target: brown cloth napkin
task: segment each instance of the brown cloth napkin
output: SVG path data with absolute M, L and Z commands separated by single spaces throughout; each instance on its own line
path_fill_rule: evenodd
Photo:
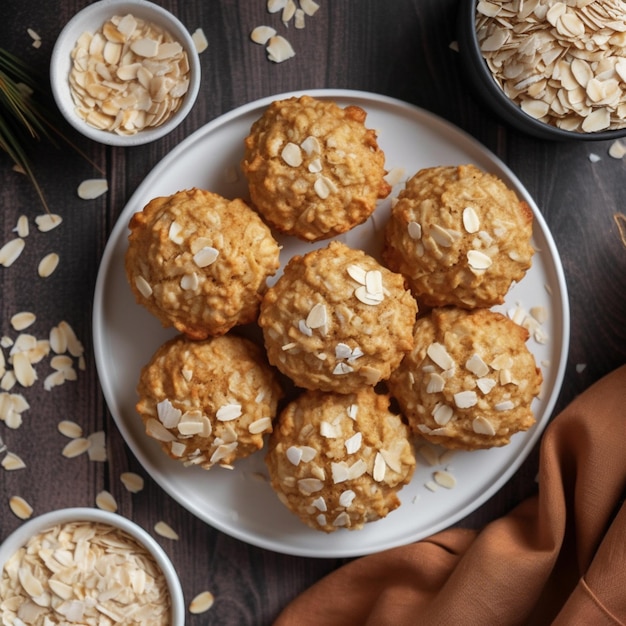
M 541 441 L 538 493 L 478 532 L 459 528 L 446 530 L 419 542 L 356 559 L 321 580 L 289 604 L 275 622 L 275 626 L 318 626 L 491 625 L 528 624 L 585 625 L 626 624 L 626 508 L 624 501 L 626 486 L 626 365 L 591 386 L 550 423 Z

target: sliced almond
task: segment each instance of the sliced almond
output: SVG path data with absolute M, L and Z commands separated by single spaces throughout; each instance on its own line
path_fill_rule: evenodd
M 59 226 L 63 221 L 60 215 L 53 214 L 47 213 L 40 215 L 36 216 L 35 221 L 39 231 L 42 232 L 48 232 L 53 229 Z
M 7 452 L 4 458 L 2 459 L 1 464 L 4 469 L 8 471 L 13 471 L 25 468 L 26 466 L 25 462 L 16 454 L 11 452 Z
M 139 475 L 133 472 L 125 472 L 120 475 L 120 479 L 125 488 L 131 493 L 138 493 L 143 490 L 144 486 L 144 479 Z
M 113 513 L 117 511 L 118 507 L 117 503 L 115 499 L 111 493 L 106 490 L 101 490 L 96 496 L 95 502 L 97 507 L 103 510 Z
M 83 430 L 81 426 L 75 422 L 68 420 L 63 420 L 58 423 L 57 428 L 60 433 L 64 436 L 70 439 L 80 439 L 83 434 Z
M 11 325 L 16 331 L 20 331 L 25 329 L 32 325 L 36 320 L 36 315 L 31 312 L 24 311 L 16 314 L 11 317 L 10 321 Z
M 19 257 L 23 250 L 25 245 L 25 243 L 23 239 L 19 237 L 9 241 L 0 248 L 0 265 L 7 267 L 11 266 Z
M 78 196 L 82 199 L 94 199 L 99 197 L 108 191 L 108 181 L 105 179 L 87 179 L 80 183 L 77 189 Z
M 155 524 L 154 529 L 158 535 L 168 539 L 175 540 L 179 540 L 179 536 L 173 528 L 164 521 L 160 521 Z
M 200 614 L 205 612 L 209 610 L 213 605 L 215 600 L 213 594 L 209 591 L 203 591 L 195 596 L 191 601 L 189 605 L 189 612 L 192 614 Z
M 89 440 L 83 437 L 80 437 L 73 439 L 63 447 L 62 455 L 67 458 L 75 458 L 86 452 L 91 445 Z
M 276 35 L 276 30 L 268 26 L 262 25 L 254 28 L 251 33 L 250 37 L 253 42 L 261 45 L 265 45 L 271 38 Z
M 287 39 L 279 35 L 271 37 L 266 48 L 269 60 L 276 63 L 281 63 L 295 56 L 295 51 Z
M 199 54 L 205 51 L 208 47 L 208 41 L 205 33 L 202 28 L 196 28 L 192 34 L 192 39 L 194 43 L 196 50 Z
M 9 500 L 9 506 L 12 512 L 20 519 L 24 520 L 28 519 L 32 516 L 33 510 L 30 504 L 23 498 L 19 496 L 12 496 Z
M 52 275 L 58 266 L 59 262 L 59 255 L 55 253 L 50 253 L 42 258 L 38 265 L 38 273 L 41 278 L 46 278 Z

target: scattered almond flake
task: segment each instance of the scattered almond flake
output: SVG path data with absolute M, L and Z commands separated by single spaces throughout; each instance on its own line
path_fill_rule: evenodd
M 73 439 L 68 443 L 65 446 L 62 451 L 62 455 L 67 458 L 74 458 L 79 456 L 87 451 L 90 445 L 90 441 L 86 438 L 82 437 L 77 438 Z
M 37 374 L 30 361 L 27 354 L 23 352 L 18 352 L 13 355 L 12 363 L 13 361 L 13 371 L 16 379 L 19 384 L 24 387 L 29 387 L 33 385 L 37 379 Z
M 420 240 L 422 236 L 422 229 L 420 224 L 414 221 L 408 222 L 408 233 L 410 238 L 416 240 Z
M 427 489 L 433 492 L 437 491 L 439 487 L 438 486 L 434 481 L 430 480 L 423 484 Z
M 182 415 L 182 411 L 179 409 L 174 407 L 168 399 L 165 399 L 157 403 L 157 416 L 165 428 L 175 428 L 178 424 Z
M 67 321 L 61 321 L 58 325 L 58 327 L 65 336 L 67 345 L 67 349 L 72 356 L 77 357 L 81 357 L 84 352 L 84 347 L 76 335 L 73 329 Z
M 318 197 L 323 200 L 327 199 L 332 193 L 336 193 L 338 190 L 334 182 L 329 178 L 325 176 L 320 176 L 316 178 L 314 183 L 313 188 Z
M 144 277 L 139 275 L 135 277 L 134 282 L 136 287 L 143 297 L 150 298 L 153 292 L 151 285 L 147 281 Z
M 305 29 L 305 12 L 300 8 L 296 8 L 294 16 L 294 25 L 296 29 Z
M 463 209 L 462 219 L 465 230 L 469 233 L 475 233 L 479 231 L 480 227 L 480 221 L 478 215 L 473 207 L 467 207 Z
M 40 36 L 35 30 L 31 28 L 27 28 L 27 32 L 32 39 L 35 40 L 41 40 L 41 38 Z
M 387 173 L 384 177 L 385 181 L 392 187 L 398 184 L 404 180 L 406 176 L 406 170 L 401 167 L 395 167 L 390 170 Z
M 90 444 L 87 452 L 89 460 L 93 462 L 106 462 L 108 459 L 106 447 L 105 431 L 95 431 L 88 436 L 87 439 Z
M 36 320 L 36 315 L 30 312 L 24 311 L 15 314 L 11 317 L 10 322 L 12 327 L 18 332 L 23 330 L 27 328 L 33 324 Z
M 295 52 L 289 41 L 280 35 L 275 35 L 269 39 L 266 49 L 269 60 L 276 63 L 281 63 L 295 56 Z
M 340 494 L 339 499 L 339 505 L 349 509 L 357 494 L 352 490 L 345 490 Z
M 586 369 L 587 365 L 586 363 L 580 363 L 576 364 L 576 371 L 577 373 L 581 373 Z
M 295 446 L 291 445 L 286 451 L 285 454 L 290 463 L 295 466 L 299 465 L 301 461 L 303 456 L 302 450 L 299 446 Z
M 285 344 L 280 348 L 284 351 L 288 351 L 292 349 L 297 347 L 298 344 L 295 342 L 291 342 L 286 344 Z
M 615 159 L 622 159 L 626 154 L 626 145 L 623 141 L 618 139 L 611 143 L 610 148 L 609 146 L 608 152 L 609 156 Z
M 82 199 L 89 200 L 98 198 L 108 191 L 108 181 L 105 179 L 86 179 L 80 183 L 77 189 L 77 195 Z
M 11 390 L 16 383 L 17 382 L 15 376 L 14 372 L 11 370 L 7 370 L 0 381 L 0 389 L 7 391 Z
M 50 253 L 42 258 L 38 265 L 38 273 L 40 277 L 45 278 L 49 277 L 56 269 L 58 265 L 59 261 L 59 255 L 55 253 Z
M 70 420 L 63 420 L 58 423 L 57 428 L 60 433 L 64 436 L 71 439 L 77 439 L 81 438 L 83 434 L 83 430 L 81 426 L 75 422 Z
M 213 594 L 209 591 L 203 591 L 195 596 L 191 601 L 189 605 L 189 612 L 192 614 L 199 614 L 203 613 L 207 611 L 213 606 L 214 602 L 214 598 Z
M 281 15 L 281 19 L 284 25 L 288 26 L 289 21 L 293 18 L 296 12 L 297 8 L 294 0 L 287 0 L 287 1 L 284 7 Z
M 472 423 L 472 427 L 473 431 L 477 434 L 481 434 L 490 436 L 494 436 L 496 433 L 495 429 L 492 423 L 488 420 L 481 416 L 479 416 L 474 419 Z
M 309 135 L 300 145 L 301 149 L 309 156 L 321 153 L 321 148 L 319 140 L 315 136 Z
M 465 366 L 469 371 L 479 377 L 485 377 L 489 372 L 489 368 L 483 360 L 478 354 L 475 353 L 466 361 Z
M 360 450 L 362 443 L 362 432 L 357 432 L 352 436 L 347 439 L 344 443 L 346 450 L 346 454 L 354 454 Z
M 15 226 L 14 232 L 21 238 L 26 238 L 29 234 L 29 226 L 28 217 L 25 215 L 20 215 L 17 221 L 16 228 Z
M 39 215 L 35 217 L 35 222 L 40 232 L 48 232 L 52 230 L 61 224 L 63 220 L 59 215 L 48 213 L 44 213 L 46 214 Z
M 281 157 L 285 163 L 291 167 L 299 167 L 303 161 L 302 152 L 299 146 L 292 142 L 287 142 L 284 146 L 281 152 Z
M 216 418 L 220 421 L 230 421 L 239 418 L 242 414 L 242 406 L 237 403 L 231 403 L 223 406 L 218 409 L 216 413 Z
M 16 454 L 8 451 L 0 463 L 5 470 L 9 471 L 13 471 L 25 468 L 26 466 L 25 462 Z
M 500 402 L 495 405 L 494 408 L 497 411 L 506 411 L 511 410 L 515 408 L 515 404 L 510 400 L 507 400 Z
M 382 482 L 385 476 L 387 465 L 382 454 L 378 451 L 375 456 L 374 463 L 373 471 L 372 475 L 374 480 L 378 482 Z
M 445 426 L 452 418 L 454 413 L 452 408 L 449 406 L 444 404 L 438 403 L 434 408 L 432 412 L 432 416 L 436 423 L 440 426 Z
M 173 529 L 170 525 L 163 521 L 158 521 L 154 527 L 155 532 L 160 536 L 168 539 L 175 540 L 179 540 L 179 535 Z
M 333 370 L 333 375 L 343 375 L 348 374 L 354 372 L 354 368 L 346 363 L 342 362 L 338 362 L 335 366 Z
M 486 254 L 478 250 L 469 250 L 467 253 L 467 257 L 469 265 L 472 269 L 479 271 L 485 270 L 489 268 L 492 264 L 492 259 Z
M 287 0 L 267 0 L 267 11 L 270 13 L 276 13 L 281 11 L 285 8 L 287 4 Z
M 348 525 L 350 521 L 350 517 L 349 516 L 346 512 L 342 512 L 338 514 L 333 522 L 333 526 L 339 527 L 343 527 Z
M 203 268 L 208 266 L 214 263 L 217 259 L 219 255 L 219 251 L 213 247 L 207 246 L 198 251 L 193 257 L 194 262 L 198 267 Z
M 19 519 L 24 520 L 29 519 L 32 515 L 33 509 L 29 503 L 23 498 L 19 496 L 12 496 L 9 500 L 9 506 L 11 510 Z
M 318 3 L 313 0 L 300 0 L 299 4 L 301 9 L 307 16 L 312 17 L 319 10 L 320 6 Z
M 118 507 L 116 500 L 110 492 L 106 490 L 102 490 L 96 495 L 95 502 L 97 507 L 103 510 L 114 513 L 117 511 Z
M 447 351 L 444 345 L 438 342 L 434 342 L 427 348 L 427 354 L 431 360 L 443 370 L 446 371 L 454 367 L 454 361 Z
M 476 380 L 477 386 L 484 395 L 488 394 L 497 384 L 496 380 L 487 377 L 483 377 Z
M 208 48 L 208 40 L 205 33 L 201 27 L 195 29 L 191 36 L 196 50 L 199 55 Z
M 24 248 L 25 244 L 24 240 L 18 237 L 9 241 L 0 248 L 0 266 L 9 267 L 18 259 Z
M 597 163 L 597 162 L 601 161 L 601 157 L 598 155 L 594 153 L 590 153 L 588 156 L 589 161 L 593 163 Z
M 455 404 L 457 408 L 464 409 L 469 408 L 476 405 L 478 400 L 477 396 L 475 391 L 470 390 L 466 390 L 454 394 L 454 398 Z
M 327 323 L 327 313 L 326 308 L 324 304 L 318 303 L 313 306 L 307 317 L 305 322 L 306 326 L 311 329 L 315 329 L 325 327 Z
M 44 390 L 51 391 L 55 387 L 62 385 L 66 380 L 65 372 L 62 370 L 58 370 L 48 375 L 44 380 Z
M 252 434 L 260 434 L 266 432 L 270 432 L 272 425 L 272 419 L 269 417 L 263 417 L 251 423 L 248 427 L 248 431 Z
M 433 373 L 428 374 L 426 390 L 427 393 L 438 393 L 442 392 L 445 387 L 445 379 L 439 374 L 433 372 Z
M 324 488 L 324 482 L 316 478 L 304 478 L 298 480 L 297 483 L 298 490 L 304 495 L 307 496 L 317 492 Z
M 442 470 L 438 470 L 433 473 L 433 478 L 436 483 L 441 486 L 447 489 L 453 489 L 456 485 L 456 479 L 450 472 Z

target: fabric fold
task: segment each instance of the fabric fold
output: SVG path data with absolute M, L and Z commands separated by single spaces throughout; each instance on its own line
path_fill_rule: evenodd
M 325 577 L 292 601 L 277 619 L 274 626 L 385 626 L 461 624 L 465 625 L 568 624 L 626 624 L 626 508 L 623 501 L 626 490 L 626 365 L 601 379 L 577 398 L 548 425 L 540 445 L 538 492 L 478 532 L 460 528 L 448 529 L 419 542 L 356 559 Z

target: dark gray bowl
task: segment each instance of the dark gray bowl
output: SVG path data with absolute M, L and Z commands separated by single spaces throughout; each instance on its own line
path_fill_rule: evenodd
M 476 94 L 505 122 L 523 132 L 542 139 L 564 141 L 595 141 L 612 140 L 626 136 L 626 128 L 591 133 L 568 131 L 538 120 L 525 113 L 518 105 L 508 98 L 493 77 L 481 53 L 476 32 L 476 0 L 460 0 L 458 18 L 458 38 L 459 52 L 465 77 Z

